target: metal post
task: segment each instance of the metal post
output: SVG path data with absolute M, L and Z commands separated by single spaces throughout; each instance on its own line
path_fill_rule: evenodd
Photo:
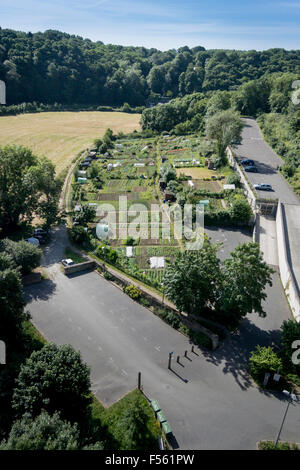
M 177 359 L 177 363 L 181 362 L 180 361 L 180 356 L 178 354 Z
M 169 354 L 168 369 L 171 369 L 171 363 L 173 352 L 170 352 Z
M 276 447 L 278 443 L 283 426 L 286 418 L 289 407 L 292 401 L 292 400 L 291 396 L 293 391 L 292 390 L 289 394 L 289 398 L 288 402 L 283 418 L 278 434 L 276 439 L 275 446 Z
M 138 375 L 138 389 L 141 390 L 141 372 L 139 372 Z
M 187 350 L 185 350 L 184 356 L 187 357 Z
M 194 353 L 194 345 L 192 345 L 191 348 L 191 352 Z

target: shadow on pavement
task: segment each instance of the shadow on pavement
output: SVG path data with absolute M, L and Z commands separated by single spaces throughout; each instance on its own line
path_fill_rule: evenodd
M 249 373 L 249 357 L 251 352 L 255 349 L 258 344 L 262 346 L 277 346 L 280 338 L 280 330 L 262 330 L 247 319 L 244 319 L 238 332 L 234 333 L 223 342 L 217 350 L 213 351 L 199 349 L 206 361 L 216 366 L 223 365 L 223 373 L 232 375 L 241 389 L 246 390 L 254 385 L 251 377 Z M 266 390 L 260 390 L 264 393 L 271 393 Z
M 56 285 L 52 280 L 48 279 L 44 280 L 38 284 L 32 285 L 33 286 L 28 286 L 24 288 L 24 296 L 26 303 L 30 303 L 34 300 L 39 300 L 46 301 L 52 296 L 56 289 Z
M 261 162 L 258 162 L 257 165 L 258 169 L 258 173 L 263 174 L 269 175 L 278 173 L 277 172 L 277 170 L 269 165 L 266 164 Z

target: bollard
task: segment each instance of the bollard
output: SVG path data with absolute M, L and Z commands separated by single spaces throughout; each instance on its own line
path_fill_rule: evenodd
M 181 362 L 180 361 L 180 356 L 178 354 L 177 359 L 177 363 Z
M 194 345 L 192 345 L 191 348 L 191 352 L 194 353 Z
M 187 350 L 185 350 L 184 356 L 187 357 Z
M 168 369 L 171 369 L 171 363 L 173 352 L 170 352 L 169 354 Z

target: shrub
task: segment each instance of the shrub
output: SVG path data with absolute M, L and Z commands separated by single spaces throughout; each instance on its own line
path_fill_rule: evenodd
M 263 441 L 259 443 L 259 450 L 299 450 L 298 446 L 294 443 L 291 444 L 287 442 L 278 442 L 277 447 L 273 441 Z
M 103 275 L 105 279 L 109 281 L 113 281 L 114 279 L 114 278 L 108 271 L 104 271 L 104 274 Z
M 212 343 L 210 338 L 203 333 L 199 332 L 190 332 L 190 337 L 193 341 L 196 344 L 200 346 L 208 349 L 212 349 Z
M 137 287 L 133 285 L 129 285 L 124 288 L 124 292 L 128 295 L 133 299 L 135 300 L 139 300 L 141 298 L 142 292 Z
M 87 232 L 84 227 L 80 226 L 75 226 L 70 229 L 68 229 L 68 233 L 70 241 L 73 243 L 75 243 L 81 245 L 88 241 L 89 238 Z
M 233 222 L 243 224 L 247 224 L 249 221 L 252 215 L 252 211 L 250 206 L 247 200 L 241 197 L 237 197 L 239 198 L 235 198 L 229 211 L 231 217 Z
M 276 373 L 278 369 L 282 367 L 282 361 L 277 355 L 271 347 L 262 347 L 258 345 L 255 351 L 252 351 L 250 358 L 250 372 L 252 376 L 258 383 L 262 383 L 264 378 L 265 373 Z
M 40 265 L 40 262 L 42 254 L 41 250 L 35 246 L 24 241 L 16 242 L 9 239 L 3 239 L 0 244 L 0 252 L 5 253 L 10 258 L 11 268 L 20 267 L 21 273 L 25 275 L 29 273 L 35 268 Z
M 240 186 L 240 178 L 238 174 L 234 173 L 231 174 L 227 177 L 226 182 L 228 184 L 235 184 L 237 188 L 238 187 Z

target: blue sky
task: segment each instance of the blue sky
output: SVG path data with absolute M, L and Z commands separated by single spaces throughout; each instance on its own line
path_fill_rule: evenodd
M 153 47 L 163 50 L 187 45 L 191 47 L 201 45 L 207 48 L 251 49 L 261 50 L 273 47 L 283 47 L 287 49 L 300 49 L 300 1 L 285 1 L 251 0 L 245 3 L 235 0 L 227 1 L 213 0 L 73 0 L 0 0 L 0 27 L 34 32 L 49 29 L 56 29 L 106 43 L 129 45 L 141 45 L 147 47 Z

